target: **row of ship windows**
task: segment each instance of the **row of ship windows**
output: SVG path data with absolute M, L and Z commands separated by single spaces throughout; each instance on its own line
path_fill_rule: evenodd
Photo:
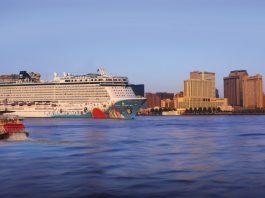
M 39 93 L 67 93 L 72 92 L 81 93 L 79 92 L 84 93 L 107 93 L 107 91 L 103 90 L 98 91 L 96 90 L 71 90 L 67 91 L 61 90 L 57 91 L 49 90 L 33 91 L 35 90 L 27 91 L 13 91 L 7 90 L 1 91 L 0 89 L 0 94 L 13 93 L 13 94 L 20 93 L 18 94 L 23 93 L 30 93 L 28 94 L 34 93 L 38 94 Z
M 31 89 L 45 89 L 62 88 L 74 88 L 78 87 L 78 88 L 82 87 L 93 88 L 104 89 L 104 87 L 98 85 L 88 84 L 77 84 L 73 86 L 65 85 L 51 85 L 35 86 L 18 86 L 14 87 L 12 86 L 5 86 L 1 88 L 16 89 L 17 89 L 17 90 L 26 88 Z
M 128 90 L 124 89 L 125 90 L 121 89 L 119 90 L 114 90 L 115 93 L 119 92 L 123 92 L 132 93 L 133 91 L 132 90 Z
M 108 102 L 108 100 L 100 99 L 99 98 L 93 99 L 73 100 L 65 99 L 61 98 L 63 99 L 50 99 L 48 100 L 54 102 L 58 102 L 62 101 L 66 102 L 66 101 L 70 103 L 72 102 L 77 103 L 84 103 L 88 102 L 88 103 L 92 102 L 97 103 Z M 40 101 L 44 101 L 40 99 L 39 99 L 23 98 L 23 100 L 21 99 L 15 99 L 17 100 L 13 99 L 12 101 L 26 101 L 31 102 Z
M 130 89 L 116 89 L 115 91 L 114 89 L 114 93 L 116 96 L 123 97 L 134 96 L 134 94 L 132 90 Z
M 20 96 L 14 96 L 10 97 L 13 99 L 14 98 L 23 98 L 23 99 L 27 98 L 38 99 L 36 98 L 40 99 L 45 100 L 43 99 L 54 98 L 58 98 L 56 99 L 61 98 L 67 98 L 73 100 L 78 100 L 82 98 L 84 99 L 88 99 L 92 98 L 92 99 L 96 97 L 99 97 L 105 99 L 109 99 L 109 97 L 105 96 L 107 97 L 102 96 L 104 97 L 100 96 L 89 97 L 85 96 L 81 96 L 77 98 L 69 98 L 69 96 L 61 96 L 47 97 L 35 96 L 31 97 L 27 96 L 26 97 Z M 2 99 L 0 99 L 1 100 L 7 99 L 5 98 L 7 97 L 2 97 Z
M 57 92 L 51 91 L 37 91 L 39 92 L 33 91 L 29 91 L 25 92 L 21 91 L 17 92 L 16 90 L 16 92 L 12 91 L 0 91 L 0 94 L 4 95 L 5 94 L 39 94 L 43 93 L 52 94 L 58 94 L 69 93 L 73 93 L 77 94 L 82 93 L 92 94 L 96 93 L 103 94 L 107 94 L 107 92 L 105 91 L 84 91 L 75 90 L 71 91 L 66 91 L 68 92 L 62 91 L 55 91 Z
M 130 92 L 122 91 L 113 92 L 116 94 L 124 93 L 131 94 L 134 92 L 128 91 Z
M 131 89 L 123 87 L 114 87 L 111 89 L 116 90 L 127 90 L 131 91 Z
M 119 96 L 126 97 L 133 96 L 135 95 L 123 94 L 115 94 L 115 96 Z
M 90 90 L 84 89 L 76 89 L 62 90 L 64 89 L 56 90 L 50 90 L 52 89 L 47 90 L 43 89 L 44 90 L 6 90 L 2 89 L 1 91 L 0 89 L 0 93 L 5 92 L 36 92 L 34 93 L 43 92 L 67 92 L 72 91 L 81 92 L 79 91 L 84 92 L 106 92 L 106 90 L 98 90 L 94 89 Z
M 30 90 L 55 90 L 53 89 L 60 90 L 76 90 L 78 88 L 78 89 L 93 90 L 105 90 L 104 87 L 91 87 L 81 86 L 83 87 L 79 86 L 81 87 L 41 87 L 42 88 L 38 87 L 22 87 L 18 88 L 12 87 L 1 87 L 1 90 L 14 90 L 19 91 L 23 90 L 21 91 Z
M 125 82 L 128 80 L 124 79 L 76 79 L 74 80 L 65 80 L 65 82 L 90 82 L 90 81 L 94 82 L 92 81 L 97 82 L 103 82 L 101 81 L 109 82 L 107 81 L 112 82 L 119 82 L 117 81 L 122 82 L 122 81 Z
M 130 89 L 114 89 L 114 92 L 124 92 L 131 93 L 134 92 Z
M 93 102 L 97 103 L 98 102 L 105 102 L 109 101 L 105 99 L 104 101 L 104 99 L 96 98 L 94 99 L 90 99 L 76 100 L 62 99 L 56 99 L 59 101 L 67 101 L 72 102 L 70 101 L 74 102 L 72 101 L 77 102 L 82 102 L 80 101 L 85 102 Z
M 33 92 L 26 92 L 28 93 L 18 92 L 14 93 L 10 92 L 3 92 L 1 93 L 0 91 L 0 95 L 4 96 L 5 95 L 30 95 L 28 94 L 32 95 L 34 94 L 39 95 L 40 94 L 44 95 L 42 94 L 49 95 L 62 95 L 66 94 L 77 95 L 75 94 L 81 95 L 79 94 L 85 95 L 83 94 L 88 95 L 108 95 L 107 92 L 90 92 L 80 91 L 82 92 L 78 91 L 75 91 L 71 92 L 55 92 L 57 93 L 51 92 L 37 92 L 39 93 Z
M 113 92 L 116 94 L 133 94 L 133 92 L 126 92 L 123 91 L 119 92 Z

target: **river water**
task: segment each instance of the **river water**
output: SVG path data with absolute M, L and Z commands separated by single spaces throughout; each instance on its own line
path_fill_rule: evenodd
M 102 120 L 80 119 L 25 119 L 24 122 L 29 133 L 29 139 L 21 142 L 0 141 L 0 197 L 150 197 L 207 197 L 211 196 L 220 197 L 232 197 L 236 196 L 247 197 L 264 196 L 265 192 L 265 116 L 179 116 L 177 117 L 139 117 L 135 120 Z

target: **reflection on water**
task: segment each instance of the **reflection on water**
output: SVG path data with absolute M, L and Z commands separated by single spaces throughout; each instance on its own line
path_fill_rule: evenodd
M 128 121 L 119 120 L 55 119 L 26 119 L 25 123 L 30 135 L 28 140 L 20 142 L 0 142 L 0 197 L 86 197 L 90 196 L 108 197 L 114 196 L 148 197 L 203 196 L 262 196 L 265 191 L 264 185 L 265 173 L 265 116 L 203 116 L 201 117 L 143 117 Z

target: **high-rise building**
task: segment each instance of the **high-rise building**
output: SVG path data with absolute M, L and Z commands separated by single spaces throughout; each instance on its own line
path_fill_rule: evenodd
M 184 81 L 184 96 L 187 97 L 206 98 L 215 98 L 215 73 L 209 72 L 203 72 L 195 71 L 190 73 L 190 79 Z
M 215 92 L 215 97 L 218 98 L 220 97 L 219 92 L 219 91 L 216 87 Z
M 171 101 L 174 97 L 174 93 L 162 92 L 157 92 L 156 94 L 160 96 L 161 100 L 166 99 L 171 99 Z
M 228 99 L 229 106 L 230 105 L 236 107 L 236 106 L 241 107 L 243 106 L 243 78 L 244 78 L 249 75 L 248 74 L 246 70 L 236 70 L 230 72 L 229 76 L 224 78 L 224 97 Z
M 148 108 L 162 107 L 161 106 L 161 97 L 158 95 L 154 93 L 146 93 L 145 98 L 146 96 L 146 104 Z
M 263 108 L 265 108 L 265 94 L 263 94 Z
M 145 91 L 144 84 L 136 84 L 138 85 L 134 84 L 130 84 L 130 86 L 134 92 L 136 96 L 139 96 L 144 97 L 145 95 Z
M 226 98 L 216 98 L 215 77 L 215 73 L 209 72 L 202 72 L 196 71 L 190 73 L 190 79 L 184 81 L 184 96 L 182 97 L 175 97 L 174 100 L 174 105 L 176 109 L 186 109 L 193 108 L 191 109 L 200 108 L 216 108 L 221 107 L 219 108 L 224 109 L 228 106 Z
M 265 108 L 265 94 L 263 94 L 263 108 Z
M 263 89 L 262 76 L 258 74 L 258 75 L 247 77 L 249 76 L 247 76 L 243 78 L 243 107 L 246 108 L 262 108 L 263 106 Z
M 206 72 L 196 71 L 192 71 L 194 72 L 190 72 L 190 79 L 195 80 L 208 80 L 215 81 L 215 73 L 211 72 Z

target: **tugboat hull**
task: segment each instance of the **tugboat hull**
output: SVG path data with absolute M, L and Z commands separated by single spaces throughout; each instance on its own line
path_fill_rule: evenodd
M 24 140 L 28 137 L 28 133 L 24 131 L 25 127 L 18 117 L 14 117 L 4 116 L 2 117 L 0 117 L 0 139 L 20 140 Z
M 16 133 L 4 133 L 0 134 L 0 140 L 12 140 L 16 141 L 23 140 L 28 139 L 26 138 L 30 135 L 26 132 L 18 132 Z

